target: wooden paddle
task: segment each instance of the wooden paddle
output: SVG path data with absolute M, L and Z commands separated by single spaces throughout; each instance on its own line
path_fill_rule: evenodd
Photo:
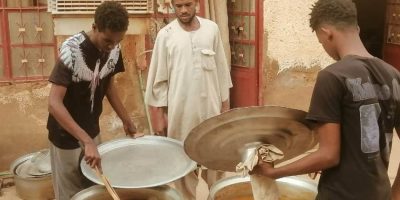
M 95 168 L 96 174 L 101 180 L 105 186 L 109 194 L 112 196 L 113 200 L 120 200 L 119 196 L 118 195 L 114 189 L 110 184 L 108 180 L 100 171 L 97 166 Z

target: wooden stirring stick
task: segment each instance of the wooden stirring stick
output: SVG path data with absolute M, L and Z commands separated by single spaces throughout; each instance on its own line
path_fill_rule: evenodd
M 101 179 L 107 190 L 111 196 L 112 196 L 113 200 L 120 200 L 119 196 L 118 195 L 114 189 L 110 184 L 108 180 L 100 171 L 96 165 L 95 167 L 96 175 Z

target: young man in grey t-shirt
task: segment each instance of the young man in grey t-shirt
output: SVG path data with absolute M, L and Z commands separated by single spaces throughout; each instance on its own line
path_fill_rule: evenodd
M 322 171 L 319 182 L 317 200 L 348 200 L 352 199 L 373 200 L 380 200 L 399 199 L 399 185 L 400 179 L 398 174 L 392 189 L 387 172 L 394 127 L 398 132 L 400 128 L 400 73 L 387 63 L 371 55 L 360 41 L 356 7 L 351 0 L 318 0 L 311 11 L 310 25 L 326 52 L 337 62 L 323 69 L 318 75 L 313 94 L 307 119 L 315 122 L 315 128 L 319 141 L 319 147 L 316 151 L 305 157 L 290 164 L 277 168 L 261 163 L 251 172 L 274 178 Z

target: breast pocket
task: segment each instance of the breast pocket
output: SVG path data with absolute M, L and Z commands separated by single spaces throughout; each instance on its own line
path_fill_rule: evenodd
M 202 68 L 207 71 L 211 71 L 216 69 L 215 56 L 216 53 L 212 50 L 208 49 L 202 49 L 201 52 L 201 58 Z

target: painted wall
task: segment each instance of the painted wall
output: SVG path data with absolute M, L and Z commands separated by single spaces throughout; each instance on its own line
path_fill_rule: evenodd
M 304 0 L 300 1 L 284 0 L 264 0 L 264 39 L 265 43 L 264 50 L 265 54 L 264 63 L 264 81 L 263 88 L 264 104 L 285 106 L 298 109 L 307 110 L 316 76 L 318 71 L 334 61 L 326 55 L 322 47 L 319 43 L 315 35 L 309 27 L 309 17 L 310 9 L 315 0 Z
M 47 107 L 47 100 L 50 89 L 50 84 L 46 81 L 31 83 L 6 84 L 0 85 L 0 172 L 9 169 L 11 162 L 23 155 L 37 151 L 48 147 L 47 132 L 46 126 L 48 114 Z M 146 118 L 141 90 L 139 71 L 135 63 L 136 56 L 145 50 L 145 46 L 147 30 L 142 27 L 150 27 L 146 19 L 142 18 L 142 20 L 134 20 L 135 29 L 130 29 L 122 42 L 124 62 L 126 71 L 117 75 L 116 82 L 121 99 L 140 132 L 149 133 L 148 123 Z M 103 113 L 100 119 L 101 131 L 101 136 L 104 141 L 114 138 L 123 137 L 125 134 L 123 130 L 121 122 L 105 98 L 104 102 Z M 74 20 L 75 26 L 70 26 L 69 33 L 76 33 L 82 30 L 86 30 L 90 29 L 91 20 L 82 20 L 83 25 L 79 24 L 79 20 Z M 55 28 L 59 35 L 55 37 L 59 46 L 68 36 L 68 34 L 62 35 L 64 30 Z M 143 77 L 147 77 L 144 72 Z M 144 85 L 146 80 L 143 80 Z

